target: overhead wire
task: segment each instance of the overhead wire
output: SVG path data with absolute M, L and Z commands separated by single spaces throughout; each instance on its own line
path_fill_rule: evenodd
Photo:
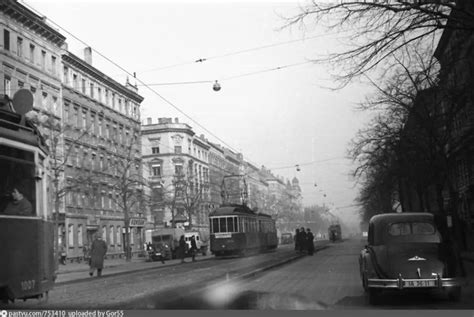
M 195 59 L 194 61 L 190 61 L 171 65 L 167 66 L 159 67 L 147 70 L 140 71 L 137 73 L 143 73 L 150 72 L 188 65 L 199 63 L 203 63 L 210 60 L 222 58 L 246 53 L 269 48 L 285 45 L 302 41 L 315 39 L 324 36 L 333 35 L 331 34 L 320 34 L 312 36 L 300 38 L 298 39 L 281 42 L 270 44 L 260 46 L 236 51 L 222 54 Z
M 160 94 L 155 90 L 138 78 L 137 78 L 130 72 L 117 63 L 106 56 L 99 51 L 91 47 L 97 54 L 128 75 L 135 78 L 139 82 L 157 96 L 163 101 L 172 107 L 177 111 L 197 125 L 205 131 L 227 146 L 229 148 L 236 152 L 240 152 L 236 150 L 226 142 L 198 122 L 194 119 L 169 100 Z M 48 19 L 48 22 L 52 24 L 61 29 L 79 42 L 88 47 L 91 46 L 60 25 L 56 23 L 51 19 Z M 27 4 L 23 2 L 25 6 L 26 6 L 32 10 L 38 12 L 36 9 Z
M 157 96 L 162 100 L 191 121 L 232 150 L 237 153 L 239 152 L 223 140 L 182 110 L 176 105 L 152 88 L 151 85 L 161 85 L 159 84 L 147 84 L 135 76 L 137 74 L 130 72 L 117 63 L 106 56 L 96 49 L 93 49 L 97 54 L 128 75 L 132 77 Z M 268 48 L 309 39 L 313 39 L 323 35 L 321 35 L 299 39 L 257 47 L 256 48 L 246 49 L 230 53 L 197 59 L 193 63 L 202 62 L 212 59 L 225 57 L 244 53 L 256 50 Z M 312 61 L 306 61 L 304 62 L 296 63 L 244 74 L 227 77 L 221 80 L 229 80 L 266 72 L 268 72 L 310 63 Z M 88 44 L 60 25 L 48 18 L 48 22 L 61 29 L 79 42 L 88 47 Z M 302 166 L 313 164 L 317 161 L 307 163 L 297 164 L 291 166 L 279 167 L 270 170 L 275 170 L 293 167 L 297 165 Z M 164 84 L 183 84 L 206 83 L 211 81 L 197 81 L 195 82 L 167 83 Z M 161 69 L 169 68 L 187 64 L 191 64 L 191 61 L 187 63 L 177 64 L 160 68 Z M 19 0 L 26 6 L 32 10 L 38 12 L 37 10 L 22 0 Z M 321 162 L 333 159 L 320 160 L 318 161 Z M 250 160 L 246 159 L 251 163 L 257 165 Z M 248 175 L 253 173 L 247 173 Z

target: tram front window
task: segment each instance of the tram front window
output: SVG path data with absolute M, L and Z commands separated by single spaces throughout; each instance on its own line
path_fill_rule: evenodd
M 35 172 L 34 153 L 10 147 L 4 145 L 0 145 L 0 174 L 0 191 L 1 195 L 0 200 L 0 213 L 8 215 L 29 216 L 35 215 L 35 180 L 34 176 Z

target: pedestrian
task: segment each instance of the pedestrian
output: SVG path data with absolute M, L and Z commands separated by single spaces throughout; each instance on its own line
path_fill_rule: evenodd
M 184 235 L 181 235 L 179 242 L 179 254 L 181 259 L 181 263 L 185 263 L 185 259 L 184 261 L 185 256 L 187 243 L 186 243 Z
M 32 216 L 33 210 L 31 203 L 24 197 L 25 190 L 20 186 L 18 185 L 12 188 L 11 195 L 13 200 L 9 202 L 4 211 L 2 211 L 6 214 L 15 215 L 28 215 Z
M 165 265 L 166 249 L 164 244 L 160 244 L 158 245 L 157 246 L 157 252 L 160 253 L 160 259 L 163 265 L 164 263 Z
M 190 242 L 191 244 L 191 249 L 192 261 L 195 262 L 196 260 L 195 261 L 195 256 L 197 252 L 197 246 L 194 234 L 191 238 Z
M 307 228 L 306 239 L 307 243 L 307 247 L 308 255 L 312 256 L 314 253 L 314 244 L 313 239 L 314 241 L 314 236 L 311 231 L 310 228 Z
M 299 229 L 297 228 L 295 231 L 294 241 L 295 245 L 295 251 L 299 251 L 300 237 Z
M 301 227 L 300 230 L 300 240 L 299 249 L 300 253 L 305 253 L 306 249 L 307 251 L 306 242 L 306 233 L 304 227 Z
M 102 237 L 98 234 L 96 234 L 91 246 L 90 251 L 90 258 L 89 263 L 90 267 L 89 274 L 92 277 L 96 268 L 97 270 L 97 275 L 99 278 L 102 274 L 104 259 L 105 255 L 107 251 L 107 247 L 106 242 L 102 240 Z

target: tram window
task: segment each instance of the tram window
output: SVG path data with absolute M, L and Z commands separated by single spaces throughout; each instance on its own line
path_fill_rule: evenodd
M 220 232 L 227 232 L 226 219 L 224 216 L 223 218 L 219 218 Z
M 36 204 L 35 200 L 36 196 L 35 185 L 36 185 L 34 177 L 35 173 L 34 153 L 10 147 L 4 145 L 0 145 L 0 175 L 2 176 L 0 180 L 0 213 L 11 215 L 31 216 L 36 214 L 35 206 Z
M 213 218 L 212 221 L 212 231 L 213 233 L 217 233 L 221 232 L 219 230 L 219 222 L 218 218 Z
M 234 225 L 234 221 L 233 217 L 228 217 L 227 220 L 227 231 L 229 232 L 233 232 L 234 230 L 233 231 Z
M 238 228 L 238 218 L 236 217 L 234 217 L 234 232 L 238 232 L 239 231 Z

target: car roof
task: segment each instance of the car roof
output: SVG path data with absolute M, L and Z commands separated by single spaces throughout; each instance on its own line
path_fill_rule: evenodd
M 393 223 L 402 222 L 425 222 L 434 223 L 434 215 L 430 213 L 412 212 L 406 212 L 402 213 L 389 213 L 376 215 L 371 218 L 369 224 L 369 235 L 368 240 L 369 244 L 378 245 L 383 244 L 389 240 L 396 240 L 411 239 L 408 237 L 399 237 L 395 238 L 388 235 L 388 231 L 387 226 Z M 422 237 L 422 240 L 427 240 L 424 242 L 436 242 L 440 239 L 435 235 L 429 235 Z
M 376 225 L 376 226 L 381 223 L 388 223 L 404 221 L 433 221 L 434 217 L 432 213 L 414 212 L 405 212 L 401 213 L 386 213 L 373 216 L 370 220 L 370 223 Z

